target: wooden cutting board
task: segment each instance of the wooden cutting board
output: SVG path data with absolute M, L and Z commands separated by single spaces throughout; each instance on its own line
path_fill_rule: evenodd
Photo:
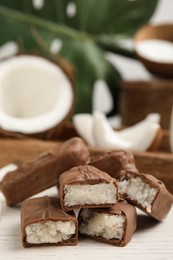
M 14 163 L 20 165 L 23 161 L 30 160 L 36 156 L 58 145 L 61 145 L 62 141 L 46 141 L 31 139 L 26 139 L 20 140 L 14 139 L 2 138 L 0 141 L 0 168 L 10 163 Z M 164 182 L 167 187 L 169 191 L 173 193 L 173 155 L 172 153 L 157 151 L 159 152 L 153 151 L 147 152 L 135 152 L 134 154 L 137 167 L 140 172 L 149 173 L 153 175 Z M 89 147 L 91 155 L 92 156 L 105 153 L 105 150 L 92 147 L 93 148 Z

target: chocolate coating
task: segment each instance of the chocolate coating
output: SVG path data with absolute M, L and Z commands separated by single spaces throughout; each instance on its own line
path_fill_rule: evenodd
M 104 171 L 114 178 L 118 178 L 119 174 L 120 176 L 121 171 L 126 170 L 138 172 L 137 168 L 136 167 L 134 157 L 131 151 L 115 151 L 115 152 L 111 152 L 104 154 L 103 155 L 91 158 L 89 164 L 103 171 Z
M 7 201 L 7 205 L 14 205 L 21 202 L 30 197 L 40 192 L 53 186 L 58 184 L 60 174 L 69 169 L 75 166 L 87 163 L 89 158 L 89 152 L 87 148 L 82 139 L 78 138 L 72 138 L 65 142 L 60 146 L 41 155 L 34 160 L 25 163 L 19 168 L 15 171 L 8 173 L 2 180 L 0 184 L 0 189 L 5 196 Z
M 21 226 L 22 238 L 23 246 L 26 247 L 40 246 L 51 245 L 59 245 L 63 246 L 68 245 L 76 245 L 78 240 L 78 225 L 77 220 L 73 213 L 68 214 L 63 211 L 60 207 L 60 204 L 58 199 L 54 197 L 50 197 L 46 196 L 45 197 L 41 197 L 37 198 L 29 199 L 22 203 L 21 212 Z M 31 244 L 27 242 L 26 238 L 26 234 L 25 227 L 29 225 L 35 223 L 43 222 L 44 221 L 55 221 L 53 222 L 60 221 L 65 222 L 70 221 L 74 221 L 75 223 L 75 233 L 70 239 L 62 241 L 63 242 L 53 243 Z
M 132 236 L 136 229 L 137 221 L 137 216 L 136 212 L 135 207 L 134 207 L 123 200 L 118 201 L 116 204 L 109 208 L 95 209 L 91 209 L 95 212 L 100 213 L 104 213 L 112 215 L 121 215 L 125 216 L 125 221 L 124 232 L 123 236 L 121 240 L 117 239 L 111 239 L 109 240 L 100 236 L 94 236 L 85 234 L 81 234 L 81 235 L 92 239 L 98 241 L 117 246 L 121 246 L 122 247 L 128 244 L 132 237 Z M 79 226 L 82 224 L 82 216 L 81 218 L 82 209 L 81 209 L 78 216 Z
M 151 213 L 148 212 L 142 205 L 137 202 L 137 200 L 133 200 L 125 193 L 120 195 L 125 199 L 128 200 L 131 204 L 139 208 L 146 213 L 151 216 L 160 221 L 161 221 L 166 217 L 170 210 L 172 206 L 173 201 L 173 197 L 166 188 L 163 182 L 162 182 L 153 176 L 149 174 L 139 173 L 128 171 L 121 173 L 120 180 L 131 178 L 130 177 L 130 176 L 135 177 L 140 177 L 144 182 L 148 184 L 152 187 L 157 189 L 157 193 L 151 206 Z
M 106 173 L 90 165 L 84 165 L 86 166 L 82 166 L 74 167 L 68 171 L 65 172 L 60 176 L 59 181 L 59 188 L 60 200 L 61 206 L 63 210 L 67 211 L 71 210 L 75 208 L 79 208 L 86 207 L 84 208 L 104 207 L 109 207 L 113 205 L 114 204 L 103 204 L 99 205 L 95 204 L 76 205 L 69 207 L 65 205 L 64 204 L 64 189 L 65 185 L 85 185 L 87 184 L 92 185 L 104 183 L 112 183 L 116 188 L 117 189 L 116 198 L 117 202 L 119 197 L 118 192 L 118 186 L 116 180 Z

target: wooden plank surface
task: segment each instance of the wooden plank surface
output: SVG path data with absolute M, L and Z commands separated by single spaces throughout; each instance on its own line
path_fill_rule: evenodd
M 41 153 L 42 153 L 50 149 L 55 146 L 60 144 L 60 142 L 53 141 L 55 142 L 48 141 L 44 141 L 36 139 L 23 139 L 23 140 L 3 138 L 4 139 L 0 139 L 0 168 L 8 164 L 13 163 L 19 165 L 20 165 L 23 161 L 30 160 Z
M 30 160 L 41 153 L 45 152 L 53 147 L 61 144 L 61 141 L 46 141 L 30 139 L 21 140 L 13 139 L 0 139 L 0 168 L 10 163 L 14 163 L 19 165 L 26 160 Z M 169 191 L 173 193 L 173 155 L 172 153 L 157 151 L 159 152 L 151 151 L 145 152 L 135 152 L 134 154 L 137 167 L 141 172 L 153 174 L 157 178 L 164 182 L 167 187 Z M 93 147 L 89 147 L 91 155 L 102 154 L 107 151 Z

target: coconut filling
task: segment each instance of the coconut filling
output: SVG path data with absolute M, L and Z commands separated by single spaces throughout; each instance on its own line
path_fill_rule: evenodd
M 152 204 L 158 192 L 158 189 L 152 186 L 145 182 L 144 181 L 142 178 L 138 177 L 133 177 L 129 174 L 128 174 L 118 183 L 119 191 L 121 195 L 127 195 L 130 200 L 134 200 L 144 208 L 145 208 L 148 213 L 151 213 L 152 208 Z
M 69 206 L 89 204 L 94 204 L 98 205 L 101 204 L 116 203 L 116 198 L 117 190 L 115 186 L 111 183 L 100 183 L 102 184 L 97 184 L 91 185 L 87 184 L 83 185 L 65 185 L 64 192 L 64 204 L 65 206 Z
M 91 236 L 99 236 L 104 238 L 108 240 L 113 239 L 115 239 L 122 240 L 124 233 L 125 222 L 126 222 L 125 216 L 121 215 L 113 215 L 104 213 L 100 213 L 96 212 L 91 209 L 83 209 L 81 215 L 82 222 L 79 227 L 79 230 L 81 234 L 85 234 Z
M 53 221 L 45 221 L 41 222 L 32 224 L 26 226 L 25 230 L 26 234 L 26 241 L 31 244 L 53 243 L 55 243 L 62 242 L 62 241 L 70 239 L 75 233 L 75 222 L 73 221 L 64 222 L 60 221 L 55 222 Z

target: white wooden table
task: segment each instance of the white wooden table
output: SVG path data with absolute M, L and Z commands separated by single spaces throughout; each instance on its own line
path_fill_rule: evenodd
M 67 247 L 56 247 L 23 248 L 21 241 L 20 224 L 20 207 L 11 208 L 6 206 L 4 199 L 1 197 L 1 206 L 0 229 L 0 260 L 6 260 L 4 259 L 13 260 L 17 259 L 28 260 L 43 260 L 47 259 L 52 260 L 66 259 L 75 260 L 79 259 L 84 260 L 84 259 L 93 260 L 99 259 L 116 260 L 126 259 L 130 260 L 133 259 L 144 260 L 158 260 L 160 259 L 173 260 L 173 207 L 166 219 L 160 223 L 138 211 L 138 227 L 129 244 L 125 247 L 121 248 L 97 242 L 83 238 L 80 238 L 77 246 Z M 41 194 L 55 195 L 57 192 L 56 188 L 53 188 Z

